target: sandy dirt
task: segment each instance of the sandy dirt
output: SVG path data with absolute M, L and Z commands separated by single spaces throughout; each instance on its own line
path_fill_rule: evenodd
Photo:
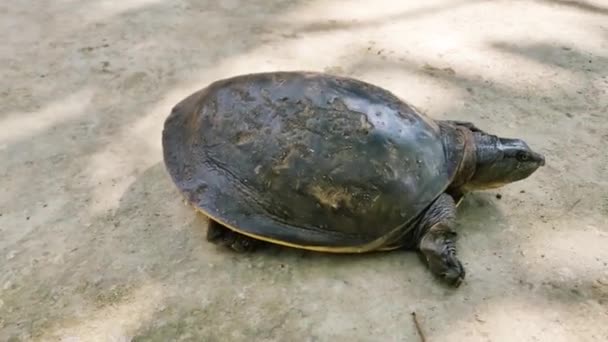
M 414 310 L 428 341 L 608 341 L 608 29 L 608 1 L 368 1 L 278 0 L 170 1 L 148 0 L 94 1 L 57 0 L 0 2 L 0 279 L 0 341 L 420 341 L 411 314 Z M 459 254 L 467 270 L 467 281 L 456 290 L 436 282 L 415 253 L 398 252 L 342 257 L 277 248 L 240 256 L 205 242 L 205 220 L 183 204 L 162 163 L 160 137 L 163 121 L 176 101 L 216 79 L 242 73 L 282 69 L 323 71 L 352 76 L 383 86 L 435 118 L 468 120 L 498 135 L 522 138 L 546 156 L 548 164 L 528 180 L 468 197 L 458 210 Z

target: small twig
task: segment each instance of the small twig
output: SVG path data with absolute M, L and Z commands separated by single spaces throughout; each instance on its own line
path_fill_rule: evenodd
M 567 211 L 568 212 L 572 211 L 577 205 L 581 202 L 582 198 L 580 198 L 572 204 Z
M 421 340 L 421 342 L 426 342 L 426 339 L 424 334 L 419 323 L 415 312 L 412 312 L 412 315 L 416 328 Z
M 581 202 L 582 198 L 580 198 L 574 202 L 564 211 L 558 216 L 557 215 L 556 219 L 560 219 L 561 218 L 572 211 L 577 205 Z

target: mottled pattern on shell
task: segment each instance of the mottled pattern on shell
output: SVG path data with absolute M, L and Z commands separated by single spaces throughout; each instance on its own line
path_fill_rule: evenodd
M 176 105 L 165 123 L 162 140 L 166 166 L 174 182 L 191 203 L 210 215 L 243 231 L 277 240 L 310 246 L 354 246 L 367 243 L 405 226 L 433 201 L 447 186 L 451 177 L 438 125 L 386 90 L 355 79 L 310 72 L 276 72 L 244 75 L 217 81 L 188 97 Z

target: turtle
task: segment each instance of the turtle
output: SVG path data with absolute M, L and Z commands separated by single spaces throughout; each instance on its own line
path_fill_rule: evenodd
M 463 282 L 466 272 L 456 253 L 456 207 L 467 193 L 495 188 L 525 179 L 545 164 L 545 156 L 531 149 L 524 140 L 501 137 L 484 131 L 470 121 L 434 119 L 385 88 L 352 77 L 315 71 L 290 70 L 245 73 L 215 80 L 176 103 L 164 121 L 162 145 L 165 168 L 185 201 L 208 219 L 206 241 L 239 252 L 251 252 L 268 243 L 326 253 L 363 253 L 377 251 L 417 251 L 432 274 L 449 286 L 458 287 Z

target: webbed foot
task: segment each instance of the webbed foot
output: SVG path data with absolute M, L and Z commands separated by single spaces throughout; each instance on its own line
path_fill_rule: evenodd
M 465 272 L 464 268 L 456 255 L 455 241 L 456 233 L 449 230 L 442 229 L 441 224 L 431 228 L 422 238 L 420 242 L 420 250 L 425 257 L 431 272 L 440 278 L 449 285 L 456 287 L 460 286 L 465 277 Z

